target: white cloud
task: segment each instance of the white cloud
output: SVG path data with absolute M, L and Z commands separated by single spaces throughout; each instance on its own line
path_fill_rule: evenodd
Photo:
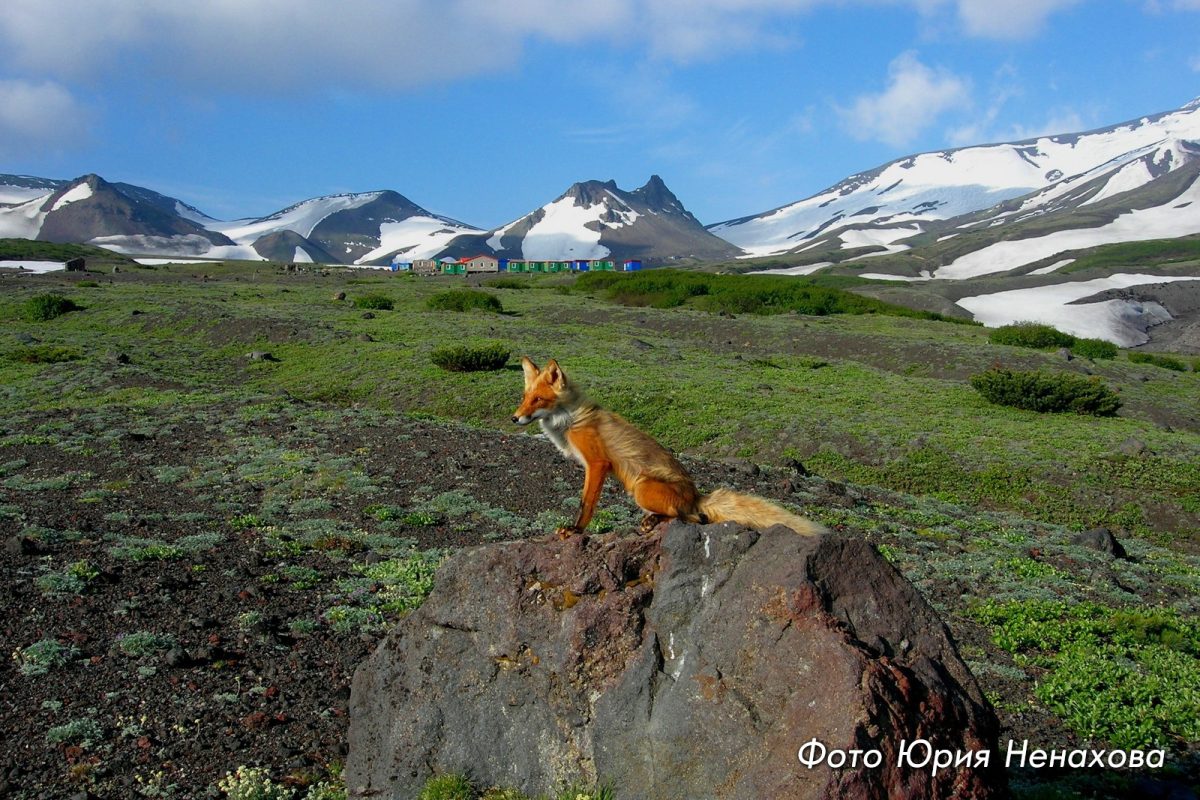
M 248 90 L 342 86 L 402 88 L 512 68 L 528 41 L 544 40 L 564 44 L 607 42 L 629 44 L 633 58 L 644 52 L 666 61 L 682 62 L 718 57 L 732 50 L 789 42 L 780 32 L 780 20 L 836 0 L 593 0 L 569 4 L 556 0 L 371 0 L 228 0 L 160 2 L 151 0 L 8 0 L 0 6 L 0 60 L 17 72 L 50 75 L 60 79 L 103 79 L 96 73 L 124 68 L 133 57 L 141 68 L 167 77 L 184 76 L 192 81 Z
M 87 114 L 69 91 L 59 84 L 48 81 L 0 80 L 0 155 L 7 157 L 24 156 L 66 145 L 85 137 L 87 132 Z
M 920 133 L 931 125 L 945 112 L 967 106 L 971 101 L 968 81 L 945 70 L 935 70 L 921 63 L 914 52 L 905 52 L 890 63 L 887 89 L 880 93 L 860 96 L 851 107 L 838 109 L 844 126 L 851 135 L 862 140 L 878 140 L 896 147 L 903 147 L 915 140 Z
M 1055 12 L 1077 4 L 1082 0 L 1005 0 L 1001 2 L 994 0 L 957 0 L 958 13 L 966 33 L 973 36 L 1000 39 L 1014 39 L 1027 38 L 1040 32 L 1047 18 Z

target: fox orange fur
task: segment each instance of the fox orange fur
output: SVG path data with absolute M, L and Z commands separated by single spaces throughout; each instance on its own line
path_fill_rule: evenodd
M 805 536 L 823 532 L 825 528 L 762 498 L 722 488 L 706 495 L 699 492 L 689 474 L 671 452 L 620 416 L 603 409 L 583 397 L 554 359 L 540 370 L 529 358 L 522 358 L 526 391 L 511 420 L 521 426 L 537 420 L 546 434 L 564 455 L 584 465 L 585 477 L 580 509 L 576 521 L 555 531 L 561 538 L 584 531 L 592 517 L 605 479 L 612 472 L 647 515 L 642 521 L 641 530 L 648 532 L 661 521 L 674 518 L 700 523 L 732 521 L 762 530 L 779 523 Z

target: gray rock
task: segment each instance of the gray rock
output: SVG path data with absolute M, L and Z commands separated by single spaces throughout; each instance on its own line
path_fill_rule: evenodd
M 1057 349 L 1057 355 L 1061 358 L 1066 361 L 1071 361 L 1074 357 L 1070 349 L 1066 347 Z
M 1079 533 L 1072 538 L 1072 543 L 1109 554 L 1115 558 L 1126 559 L 1127 553 L 1122 545 L 1107 528 L 1101 527 Z
M 910 584 L 865 541 L 828 536 L 803 538 L 781 528 L 760 533 L 730 525 L 674 525 L 649 537 L 573 537 L 567 541 L 513 542 L 460 551 L 443 566 L 430 599 L 394 629 L 356 672 L 350 703 L 349 753 L 345 774 L 350 797 L 414 798 L 431 773 L 468 773 L 481 785 L 511 786 L 529 794 L 549 793 L 576 780 L 611 782 L 620 798 L 898 798 L 1002 797 L 1006 792 L 995 717 L 937 615 Z M 946 750 L 992 750 L 990 767 L 939 770 L 898 765 L 898 747 L 921 737 Z M 879 750 L 879 767 L 807 768 L 797 760 L 797 750 L 814 738 L 829 748 Z
M 246 358 L 247 358 L 253 361 L 267 361 L 271 362 L 278 361 L 278 359 L 268 352 L 264 351 L 252 351 L 246 354 Z

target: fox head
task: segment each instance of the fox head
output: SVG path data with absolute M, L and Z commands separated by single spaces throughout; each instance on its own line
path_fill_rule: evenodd
M 533 421 L 542 419 L 555 411 L 559 403 L 569 392 L 567 378 L 555 360 L 549 360 L 544 369 L 540 369 L 527 357 L 522 357 L 525 388 L 521 403 L 512 416 L 512 421 L 519 425 L 526 425 Z

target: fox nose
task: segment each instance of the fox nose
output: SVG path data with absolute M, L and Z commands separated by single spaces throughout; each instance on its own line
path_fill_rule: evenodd
M 512 422 L 515 424 L 519 422 L 519 416 L 515 415 L 514 414 L 511 418 Z

